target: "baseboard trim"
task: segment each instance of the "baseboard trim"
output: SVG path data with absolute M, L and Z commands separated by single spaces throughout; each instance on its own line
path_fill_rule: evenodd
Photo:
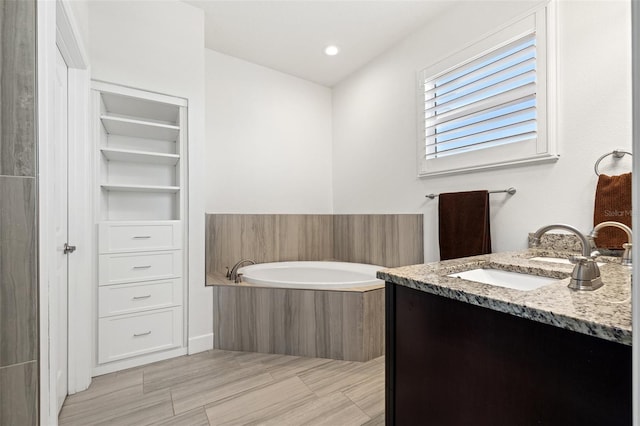
M 93 369 L 92 375 L 93 377 L 139 366 L 180 356 L 187 354 L 187 349 L 183 347 L 179 348 L 143 355 L 128 359 L 116 361 L 96 366 Z
M 190 337 L 188 343 L 188 353 L 189 355 L 198 353 L 213 349 L 214 333 L 210 333 L 193 337 Z

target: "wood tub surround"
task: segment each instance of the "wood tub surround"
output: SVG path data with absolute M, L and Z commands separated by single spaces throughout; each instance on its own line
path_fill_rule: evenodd
M 353 361 L 367 361 L 384 354 L 384 286 L 329 290 L 314 290 L 268 287 L 245 283 L 234 284 L 225 278 L 226 269 L 242 259 L 251 259 L 258 263 L 292 261 L 315 261 L 332 260 L 393 267 L 423 262 L 423 214 L 371 215 L 263 215 L 207 214 L 206 248 L 207 284 L 213 286 L 214 308 L 214 348 L 218 349 L 304 356 Z
M 379 265 L 389 267 L 397 267 L 424 262 L 423 247 L 423 216 L 412 214 L 392 214 L 384 215 L 337 215 L 333 216 L 334 246 L 333 257 L 341 261 Z
M 223 273 L 241 259 L 251 259 L 258 263 L 301 260 L 316 261 L 333 259 L 333 220 L 331 215 L 283 215 L 267 214 L 263 215 L 215 214 L 208 214 L 206 220 L 206 266 L 208 274 Z
M 384 354 L 384 288 L 365 291 L 305 290 L 231 285 L 215 285 L 214 290 L 214 348 L 229 350 L 292 355 L 353 361 L 367 361 Z
M 289 261 L 313 261 L 334 260 L 379 265 L 387 267 L 396 267 L 424 262 L 423 245 L 423 214 L 361 215 L 336 215 L 224 214 L 206 214 L 206 273 L 212 276 L 224 274 L 226 270 L 242 259 L 250 259 L 259 263 Z

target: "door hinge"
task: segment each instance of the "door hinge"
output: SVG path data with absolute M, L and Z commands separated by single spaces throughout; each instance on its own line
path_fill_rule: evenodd
M 68 243 L 65 243 L 63 253 L 66 254 L 72 253 L 76 250 L 76 246 L 69 245 Z

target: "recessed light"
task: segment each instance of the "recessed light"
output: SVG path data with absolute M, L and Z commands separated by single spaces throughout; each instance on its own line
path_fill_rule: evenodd
M 326 55 L 330 56 L 334 56 L 338 54 L 339 53 L 339 49 L 337 46 L 333 45 L 330 45 L 326 47 L 324 51 Z

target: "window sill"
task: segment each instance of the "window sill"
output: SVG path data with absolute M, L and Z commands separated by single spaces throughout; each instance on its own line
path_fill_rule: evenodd
M 549 163 L 557 161 L 559 158 L 559 154 L 543 154 L 538 156 L 517 160 L 502 161 L 486 164 L 449 169 L 445 170 L 437 171 L 419 170 L 418 177 L 420 178 L 471 173 L 474 172 L 504 168 L 515 166 L 525 165 L 541 163 Z

